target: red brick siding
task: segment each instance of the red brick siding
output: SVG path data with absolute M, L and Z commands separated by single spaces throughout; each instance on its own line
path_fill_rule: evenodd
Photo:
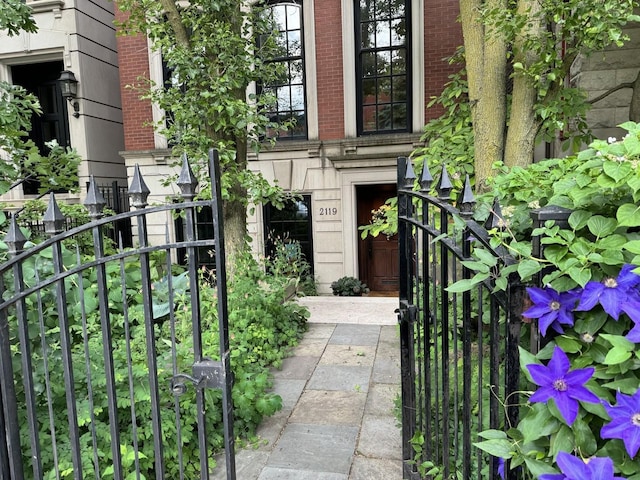
M 149 126 L 153 121 L 151 103 L 147 100 L 140 100 L 140 92 L 130 86 L 139 84 L 139 77 L 149 77 L 149 60 L 146 36 L 137 35 L 135 36 L 118 36 L 117 40 L 119 64 L 120 84 L 123 109 L 123 118 L 126 150 L 146 150 L 155 148 L 153 127 Z M 127 17 L 116 7 L 116 21 L 122 21 Z
M 316 0 L 314 6 L 315 20 L 317 83 L 319 135 L 320 140 L 327 140 L 344 138 L 344 99 L 343 76 L 341 0 Z
M 462 45 L 463 39 L 460 25 L 457 20 L 459 13 L 459 0 L 430 0 L 425 3 L 425 36 L 424 40 L 425 64 L 425 86 L 426 104 L 430 101 L 431 97 L 439 95 L 444 85 L 448 80 L 449 75 L 459 70 L 459 66 L 451 66 L 444 59 L 452 55 L 458 46 Z M 442 113 L 441 109 L 433 107 L 425 111 L 425 121 L 438 117 Z

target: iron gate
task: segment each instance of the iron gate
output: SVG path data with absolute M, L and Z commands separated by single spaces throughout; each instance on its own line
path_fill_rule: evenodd
M 3 404 L 0 413 L 0 480 L 111 478 L 115 480 L 209 479 L 213 449 L 225 447 L 227 479 L 235 479 L 233 420 L 224 249 L 218 154 L 211 150 L 209 157 L 213 201 L 194 201 L 197 182 L 185 156 L 178 184 L 184 201 L 147 208 L 148 189 L 136 165 L 129 193 L 134 211 L 102 219 L 104 199 L 92 179 L 85 204 L 93 221 L 62 233 L 63 219 L 52 193 L 44 221 L 51 238 L 40 245 L 27 245 L 14 217 L 4 241 L 8 247 L 8 259 L 0 267 L 0 392 Z M 136 225 L 136 249 L 110 246 L 102 234 L 107 225 L 129 218 Z M 216 250 L 215 286 L 202 283 L 197 258 L 199 246 Z M 214 238 L 197 238 L 195 226 L 196 210 L 207 206 L 213 209 L 215 221 Z M 166 241 L 161 245 L 150 245 L 148 215 L 166 215 Z M 169 241 L 169 226 L 178 210 L 184 217 L 184 241 Z M 185 268 L 175 265 L 176 249 L 185 248 L 189 259 Z M 211 419 L 224 420 L 224 436 L 211 431 Z M 217 307 L 205 311 L 204 294 L 217 296 Z
M 452 185 L 446 169 L 442 169 L 435 197 L 429 194 L 433 180 L 425 161 L 420 181 L 420 191 L 413 191 L 416 178 L 411 162 L 404 158 L 398 158 L 398 216 L 400 267 L 400 307 L 399 314 L 401 346 L 402 401 L 403 478 L 412 480 L 440 475 L 445 479 L 498 479 L 498 462 L 472 445 L 479 440 L 478 432 L 489 429 L 502 429 L 517 422 L 519 378 L 518 343 L 520 338 L 523 289 L 518 283 L 510 280 L 503 291 L 495 291 L 494 275 L 479 283 L 472 290 L 456 293 L 448 289 L 455 281 L 471 278 L 475 273 L 461 263 L 471 259 L 472 250 L 480 246 L 496 259 L 494 271 L 514 261 L 503 249 L 491 247 L 486 229 L 471 219 L 475 203 L 468 177 L 454 207 L 451 197 Z M 488 228 L 498 228 L 502 219 L 496 203 L 488 220 Z M 507 473 L 511 480 L 519 477 L 515 469 Z

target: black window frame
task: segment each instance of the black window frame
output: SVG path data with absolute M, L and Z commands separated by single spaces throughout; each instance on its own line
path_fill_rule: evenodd
M 299 28 L 288 29 L 288 18 L 285 13 L 285 29 L 279 32 L 284 33 L 288 43 L 288 32 L 299 31 L 300 51 L 299 55 L 289 55 L 290 48 L 287 42 L 287 55 L 266 59 L 264 63 L 286 63 L 288 66 L 286 76 L 289 83 L 275 83 L 266 85 L 261 82 L 257 83 L 257 92 L 259 96 L 267 89 L 275 89 L 276 99 L 275 110 L 266 110 L 262 112 L 269 117 L 271 121 L 278 123 L 292 119 L 295 112 L 301 112 L 302 123 L 298 122 L 286 131 L 275 129 L 272 134 L 267 132 L 264 139 L 291 140 L 308 140 L 308 109 L 306 79 L 306 64 L 304 40 L 304 12 L 302 0 L 294 0 L 282 1 L 275 0 L 265 2 L 263 6 L 266 10 L 282 5 L 286 9 L 296 7 L 299 11 Z M 292 87 L 300 86 L 302 90 L 303 109 L 293 109 L 293 102 Z M 280 98 L 276 91 L 281 88 L 289 88 L 289 94 L 288 109 L 281 110 L 279 106 Z M 296 61 L 301 62 L 301 79 L 299 83 L 292 83 L 291 66 Z M 297 128 L 301 125 L 302 129 Z M 260 36 L 257 41 L 260 42 Z
M 358 136 L 375 135 L 410 132 L 412 128 L 412 68 L 411 53 L 412 49 L 411 34 L 411 0 L 404 0 L 404 16 L 376 17 L 375 4 L 385 4 L 390 12 L 392 3 L 397 3 L 398 0 L 354 0 L 355 20 L 356 90 L 356 109 L 357 131 Z M 391 91 L 389 102 L 380 102 L 377 95 L 375 102 L 365 105 L 374 107 L 376 123 L 375 129 L 365 129 L 365 118 L 364 111 L 365 103 L 364 86 L 365 76 L 363 59 L 365 54 L 372 53 L 376 55 L 376 63 L 378 52 L 388 52 L 393 59 L 392 51 L 404 50 L 405 56 L 404 75 L 394 74 L 392 62 L 391 63 L 391 73 L 387 75 L 379 75 L 377 72 L 373 75 L 365 77 L 369 80 L 375 80 L 376 88 L 380 79 L 389 79 Z M 386 21 L 390 24 L 404 17 L 405 31 L 404 45 L 393 45 L 391 40 L 387 46 L 363 48 L 362 30 L 363 24 Z M 404 78 L 405 83 L 406 97 L 405 101 L 393 101 L 393 87 L 394 79 Z M 391 111 L 391 128 L 380 128 L 378 110 L 382 106 L 389 106 Z M 403 127 L 395 128 L 393 117 L 395 106 L 405 105 L 406 112 Z M 361 5 L 362 1 L 374 4 L 374 10 L 371 17 L 363 20 Z M 389 33 L 391 39 L 391 27 Z
M 305 206 L 307 210 L 307 216 L 304 221 L 306 224 L 306 230 L 305 235 L 307 239 L 301 242 L 299 235 L 295 234 L 292 235 L 290 231 L 283 228 L 276 232 L 280 239 L 285 241 L 289 240 L 300 243 L 301 251 L 310 267 L 310 274 L 313 275 L 314 271 L 313 242 L 312 194 L 303 194 L 298 198 L 289 201 L 297 203 L 302 202 Z M 301 220 L 292 219 L 288 220 L 273 220 L 274 214 L 278 215 L 284 210 L 278 210 L 271 204 L 263 204 L 263 215 L 264 219 L 263 223 L 265 240 L 264 245 L 265 256 L 269 258 L 275 253 L 275 246 L 273 240 L 273 231 L 274 233 L 273 223 L 276 222 L 281 225 L 303 223 Z

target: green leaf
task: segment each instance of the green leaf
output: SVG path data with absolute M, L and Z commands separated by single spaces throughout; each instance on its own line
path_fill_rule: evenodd
M 616 216 L 620 226 L 629 226 L 633 227 L 640 226 L 640 208 L 635 205 L 631 204 L 624 204 L 619 207 L 617 211 Z
M 587 222 L 588 229 L 594 236 L 599 237 L 603 237 L 609 235 L 615 231 L 618 226 L 617 220 L 611 218 L 607 218 L 603 216 L 599 215 L 595 215 L 590 218 Z
M 613 347 L 608 353 L 605 358 L 603 363 L 607 365 L 617 365 L 622 363 L 631 358 L 632 354 L 631 352 L 622 348 L 618 347 Z
M 568 452 L 573 450 L 574 446 L 574 435 L 571 429 L 566 425 L 562 425 L 559 431 L 551 437 L 550 454 L 555 458 L 560 451 Z
M 529 413 L 519 422 L 518 427 L 523 437 L 523 442 L 526 443 L 532 442 L 540 438 L 546 437 L 557 431 L 561 423 L 550 414 L 548 408 L 542 403 L 535 403 L 532 407 Z
M 489 277 L 489 273 L 480 272 L 470 279 L 466 279 L 460 280 L 449 286 L 445 290 L 451 293 L 459 293 L 471 290 L 471 288 Z
M 580 342 L 573 338 L 563 335 L 556 338 L 556 343 L 561 349 L 567 353 L 576 353 L 580 351 L 582 346 Z
M 488 453 L 493 456 L 508 459 L 512 457 L 515 449 L 513 444 L 509 440 L 501 439 L 493 439 L 485 441 L 475 442 L 473 445 L 482 450 Z
M 581 267 L 573 267 L 569 268 L 567 272 L 572 279 L 581 286 L 584 287 L 591 278 L 592 274 L 590 269 L 585 268 Z
M 535 478 L 537 478 L 546 473 L 558 473 L 557 470 L 553 469 L 550 465 L 542 461 L 526 456 L 524 460 L 528 469 Z
M 479 437 L 490 440 L 493 439 L 507 439 L 507 436 L 505 432 L 501 430 L 490 429 L 479 432 L 478 435 Z
M 640 383 L 640 379 L 634 376 L 632 377 L 626 378 L 603 384 L 602 386 L 610 389 L 614 391 L 619 391 L 625 394 L 629 395 L 633 395 L 638 390 L 638 386 Z
M 576 446 L 580 449 L 582 454 L 588 456 L 595 454 L 597 447 L 596 439 L 589 425 L 582 418 L 578 417 L 573 424 L 572 428 L 575 438 Z
M 618 162 L 608 161 L 603 163 L 603 169 L 606 174 L 617 182 L 620 182 L 624 178 L 630 174 L 632 170 L 631 164 L 626 162 Z
M 578 230 L 586 226 L 588 221 L 592 217 L 592 212 L 584 210 L 577 210 L 572 212 L 568 220 L 569 225 L 575 230 Z
M 483 249 L 478 248 L 473 250 L 473 255 L 477 257 L 480 261 L 486 265 L 491 266 L 495 266 L 497 263 L 497 259 L 492 253 L 488 251 Z
M 521 261 L 518 266 L 518 273 L 523 280 L 528 278 L 532 275 L 538 272 L 542 269 L 542 264 L 535 260 L 527 259 L 528 260 Z
M 635 347 L 635 344 L 624 337 L 619 335 L 613 335 L 604 333 L 599 336 L 605 339 L 614 347 L 619 348 L 625 351 L 633 351 Z
M 634 254 L 639 255 L 640 253 L 640 240 L 633 240 L 628 242 L 622 247 L 626 250 Z

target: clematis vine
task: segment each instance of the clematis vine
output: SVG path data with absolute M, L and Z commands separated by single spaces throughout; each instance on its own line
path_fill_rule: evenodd
M 563 333 L 562 325 L 573 326 L 574 321 L 572 312 L 576 305 L 578 298 L 578 292 L 572 291 L 559 293 L 549 286 L 543 289 L 535 287 L 528 287 L 527 292 L 534 305 L 522 313 L 524 317 L 538 319 L 538 326 L 542 336 L 546 335 L 548 327 L 561 334 Z
M 616 395 L 616 405 L 612 406 L 607 403 L 604 403 L 605 410 L 611 419 L 609 423 L 603 426 L 601 430 L 601 437 L 609 439 L 621 439 L 625 446 L 627 452 L 631 458 L 634 458 L 640 448 L 640 389 L 636 393 L 630 396 L 618 392 Z
M 564 351 L 556 346 L 548 365 L 530 364 L 526 366 L 534 382 L 540 387 L 530 398 L 530 402 L 546 402 L 550 399 L 553 399 L 560 413 L 568 425 L 572 425 L 577 416 L 579 406 L 578 401 L 583 401 L 593 403 L 600 403 L 600 399 L 583 385 L 593 376 L 594 368 L 575 369 L 569 372 L 570 362 Z
M 593 457 L 583 460 L 568 453 L 560 451 L 557 456 L 556 462 L 562 473 L 544 474 L 539 477 L 539 480 L 624 480 L 623 478 L 614 476 L 613 461 L 608 457 Z
M 636 267 L 635 265 L 625 264 L 616 278 L 608 277 L 600 282 L 591 281 L 586 284 L 583 291 L 580 296 L 580 302 L 575 311 L 589 311 L 599 303 L 608 315 L 618 321 L 620 313 L 624 311 L 635 323 L 640 322 L 640 294 L 636 288 L 640 283 L 640 276 L 633 272 Z

